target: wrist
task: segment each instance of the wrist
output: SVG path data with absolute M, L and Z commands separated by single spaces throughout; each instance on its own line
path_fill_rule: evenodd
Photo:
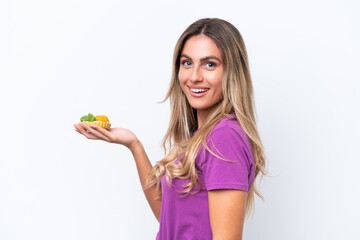
M 137 139 L 135 140 L 130 144 L 128 148 L 129 148 L 132 153 L 135 154 L 133 153 L 137 151 L 137 150 L 142 148 L 143 147 L 141 142 Z

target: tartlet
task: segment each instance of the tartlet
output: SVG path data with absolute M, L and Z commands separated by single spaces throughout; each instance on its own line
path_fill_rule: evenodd
M 97 115 L 96 117 L 90 113 L 88 115 L 84 115 L 84 116 L 80 118 L 80 121 L 88 125 L 89 125 L 92 123 L 106 129 L 110 129 L 111 125 L 111 124 L 107 116 L 103 115 Z

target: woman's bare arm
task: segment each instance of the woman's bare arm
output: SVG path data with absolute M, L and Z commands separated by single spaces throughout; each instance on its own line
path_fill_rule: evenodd
M 150 173 L 152 169 L 152 166 L 148 158 L 143 146 L 140 141 L 138 141 L 134 143 L 134 144 L 130 149 L 134 157 L 139 176 L 140 181 L 142 186 L 144 187 L 146 185 L 146 181 L 148 173 Z M 144 193 L 149 204 L 154 214 L 158 221 L 160 221 L 161 200 L 155 200 L 155 199 L 159 194 L 159 190 L 155 187 L 157 186 L 152 186 L 152 187 L 145 190 L 144 189 Z
M 96 140 L 102 140 L 106 141 L 110 143 L 115 143 L 123 145 L 130 149 L 134 157 L 139 176 L 140 181 L 143 188 L 146 184 L 147 175 L 151 172 L 152 166 L 149 160 L 142 144 L 137 138 L 134 133 L 126 129 L 120 128 L 113 128 L 106 130 L 94 124 L 87 125 L 83 123 L 77 123 L 79 124 L 74 124 L 75 130 L 89 139 Z M 156 189 L 156 185 L 152 187 L 147 189 L 144 192 L 144 193 L 149 204 L 155 216 L 158 221 L 160 220 L 161 200 L 155 200 L 156 196 L 158 195 L 160 190 Z
M 235 190 L 231 189 L 219 189 L 217 190 L 212 190 L 208 191 L 209 207 L 210 222 L 213 236 L 213 240 L 241 240 L 244 222 L 247 193 L 246 191 Z

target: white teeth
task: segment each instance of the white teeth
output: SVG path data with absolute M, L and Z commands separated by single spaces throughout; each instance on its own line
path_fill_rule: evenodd
M 209 90 L 210 89 L 190 89 L 191 91 L 197 93 L 201 92 L 205 92 Z

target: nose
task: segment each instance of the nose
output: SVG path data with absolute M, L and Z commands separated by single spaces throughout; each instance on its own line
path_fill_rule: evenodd
M 190 78 L 190 82 L 194 83 L 203 81 L 203 78 L 200 66 L 195 66 L 197 67 L 192 68 L 192 72 Z

